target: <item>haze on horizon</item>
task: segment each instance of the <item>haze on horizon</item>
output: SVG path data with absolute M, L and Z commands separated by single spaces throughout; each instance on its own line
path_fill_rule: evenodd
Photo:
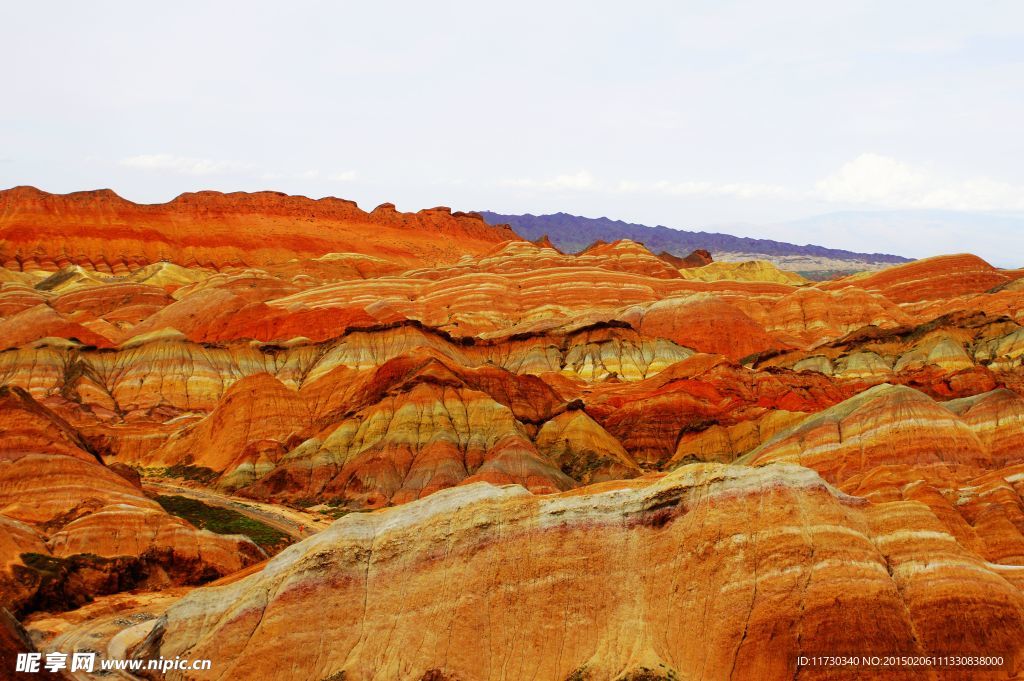
M 158 202 L 198 189 L 262 190 L 354 199 L 366 208 L 388 201 L 407 211 L 437 205 L 505 213 L 568 213 L 917 257 L 970 250 L 1001 266 L 1024 266 L 1024 135 L 1024 5 L 1015 2 L 775 3 L 770 7 L 756 2 L 518 3 L 495 8 L 481 3 L 187 3 L 166 5 L 113 2 L 11 5 L 0 28 L 0 53 L 8 65 L 0 110 L 0 187 L 29 184 L 54 193 L 108 187 L 137 202 Z

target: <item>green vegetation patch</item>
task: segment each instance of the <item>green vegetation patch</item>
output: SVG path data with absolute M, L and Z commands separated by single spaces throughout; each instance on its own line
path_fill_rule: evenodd
M 50 576 L 54 576 L 60 573 L 66 564 L 66 560 L 56 557 L 39 553 L 27 552 L 20 555 L 23 564 L 37 572 L 43 575 Z
M 218 477 L 218 473 L 212 469 L 188 465 L 178 464 L 167 468 L 161 473 L 162 477 L 174 478 L 195 481 L 203 483 L 210 483 Z
M 675 670 L 667 667 L 662 663 L 656 671 L 645 667 L 641 667 L 630 672 L 620 678 L 619 681 L 678 681 L 678 677 Z
M 574 670 L 566 677 L 565 681 L 590 681 L 591 675 L 586 666 L 584 665 Z
M 325 678 L 321 681 L 345 681 L 346 677 L 346 671 L 339 671 Z
M 321 514 L 335 520 L 354 512 L 362 512 L 360 511 L 355 511 L 351 509 L 333 507 L 323 511 L 321 511 Z
M 289 535 L 273 527 L 233 510 L 210 505 L 198 500 L 176 495 L 161 495 L 154 498 L 167 512 L 184 519 L 199 528 L 222 534 L 241 534 L 247 536 L 269 552 L 275 552 L 291 543 Z

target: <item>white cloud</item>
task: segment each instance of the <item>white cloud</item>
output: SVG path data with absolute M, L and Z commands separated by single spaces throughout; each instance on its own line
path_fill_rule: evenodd
M 357 171 L 349 170 L 324 176 L 318 169 L 309 169 L 298 172 L 285 172 L 263 169 L 255 164 L 237 161 L 178 156 L 170 154 L 147 154 L 124 158 L 118 161 L 118 165 L 146 170 L 161 171 L 191 175 L 210 175 L 236 173 L 251 175 L 267 181 L 286 180 L 320 180 L 324 178 L 334 181 L 352 181 L 358 177 Z
M 559 175 L 549 179 L 541 180 L 530 178 L 525 178 L 505 180 L 500 183 L 504 186 L 548 190 L 589 190 L 599 188 L 594 177 L 587 170 L 581 170 L 576 173 Z
M 844 204 L 855 204 L 894 209 L 937 209 L 967 211 L 1011 211 L 1024 210 L 1024 187 L 983 177 L 954 178 L 877 153 L 863 153 L 808 188 L 790 187 L 765 183 L 692 181 L 678 182 L 665 180 L 650 182 L 620 181 L 615 188 L 620 193 L 646 193 L 686 197 L 719 197 L 739 199 L 773 199 L 789 201 L 815 201 Z
M 672 182 L 663 180 L 651 183 L 641 183 L 629 181 L 623 181 L 618 184 L 617 190 L 624 193 L 637 193 L 650 192 L 678 196 L 709 196 L 747 199 L 764 198 L 782 198 L 787 199 L 800 198 L 803 193 L 778 185 L 740 182 L 732 183 L 718 183 L 703 181 Z
M 983 177 L 971 178 L 953 178 L 885 156 L 873 153 L 865 153 L 845 164 L 834 173 L 818 182 L 815 187 L 817 197 L 829 202 L 868 204 L 893 208 L 942 209 L 967 211 L 1024 210 L 1024 186 L 1017 186 Z
M 790 186 L 761 182 L 721 182 L 701 180 L 603 181 L 584 170 L 543 179 L 525 178 L 503 180 L 499 186 L 546 191 L 577 192 L 600 192 L 608 194 L 643 194 L 675 197 L 827 203 L 894 209 L 932 209 L 966 211 L 1024 211 L 1024 185 L 1016 185 L 983 177 L 957 178 L 877 153 L 863 153 L 810 186 Z
M 221 160 L 179 156 L 168 154 L 146 154 L 124 158 L 119 161 L 119 165 L 148 170 L 161 170 L 190 175 L 204 175 L 246 172 L 255 170 L 254 165 L 237 161 Z

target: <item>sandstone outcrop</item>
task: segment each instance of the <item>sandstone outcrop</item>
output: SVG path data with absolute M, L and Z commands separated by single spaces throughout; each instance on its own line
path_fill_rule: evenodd
M 701 267 L 712 263 L 713 259 L 712 255 L 707 249 L 697 249 L 685 257 L 680 257 L 664 251 L 659 252 L 656 256 L 679 269 Z
M 1024 398 L 1007 399 L 1001 391 L 987 395 L 999 404 L 990 406 L 984 396 L 968 397 L 969 403 L 953 402 L 954 410 L 909 387 L 883 384 L 865 391 L 835 406 L 809 417 L 793 429 L 785 431 L 748 454 L 749 463 L 790 462 L 818 470 L 826 480 L 838 485 L 850 477 L 887 465 L 929 466 L 939 464 L 966 468 L 976 472 L 999 469 L 1024 460 L 1024 450 L 1019 449 L 1020 437 L 1009 436 L 1018 431 L 1024 414 Z M 984 425 L 994 431 L 986 433 L 986 440 L 1000 443 L 996 448 L 986 446 L 977 433 Z M 954 412 L 958 409 L 971 414 L 975 424 L 973 428 Z
M 704 281 L 736 280 L 741 281 L 759 281 L 779 283 L 794 285 L 801 285 L 809 283 L 806 279 L 795 273 L 781 270 L 768 261 L 755 261 L 741 262 L 713 262 L 700 266 L 691 268 L 681 272 L 683 278 Z
M 391 205 L 382 205 L 367 214 L 352 202 L 333 198 L 316 200 L 273 192 L 223 194 L 209 191 L 182 195 L 165 204 L 141 205 L 125 200 L 108 189 L 62 195 L 50 194 L 28 186 L 0 191 L 0 263 L 12 270 L 57 269 L 72 264 L 106 274 L 126 274 L 147 265 L 166 260 L 181 266 L 223 267 L 287 262 L 296 257 L 317 257 L 328 253 L 363 252 L 406 263 L 452 261 L 468 250 L 482 251 L 499 242 L 517 238 L 509 228 L 490 227 L 476 214 L 453 213 L 445 207 L 423 210 L 413 214 L 399 213 Z
M 739 460 L 756 466 L 788 461 L 812 468 L 844 491 L 879 503 L 910 499 L 925 504 L 954 537 L 989 562 L 1007 566 L 1012 578 L 1024 555 L 1024 504 L 1021 472 L 1024 468 L 1024 397 L 1004 389 L 940 403 L 909 387 L 880 385 L 782 431 Z
M 0 387 L 0 560 L 0 602 L 14 610 L 77 606 L 95 596 L 147 584 L 152 587 L 176 583 L 196 583 L 229 573 L 263 558 L 263 552 L 246 538 L 223 536 L 199 530 L 180 519 L 170 516 L 131 482 L 104 465 L 82 436 L 73 427 L 18 388 Z
M 912 262 L 865 275 L 856 275 L 823 284 L 824 289 L 837 289 L 851 285 L 869 291 L 878 292 L 897 303 L 907 303 L 948 298 L 959 295 L 985 292 L 1011 281 L 1014 277 L 1001 272 L 977 256 L 966 254 L 940 256 Z
M 808 469 L 783 464 L 751 469 L 707 464 L 684 467 L 671 474 L 594 486 L 585 491 L 535 498 L 519 487 L 466 486 L 400 508 L 345 517 L 323 533 L 278 555 L 260 572 L 229 584 L 199 589 L 172 606 L 151 638 L 162 656 L 218 657 L 226 666 L 213 673 L 171 673 L 175 680 L 257 676 L 268 658 L 277 661 L 278 679 L 478 679 L 501 667 L 509 679 L 632 678 L 828 678 L 828 671 L 797 667 L 797 656 L 848 650 L 868 654 L 934 654 L 951 649 L 978 654 L 1018 655 L 1024 639 L 1024 595 L 1004 577 L 1002 566 L 990 564 L 959 543 L 922 504 L 907 501 L 873 504 L 837 491 Z M 887 678 L 914 678 L 915 670 L 895 670 Z
M 249 678 L 269 660 L 280 679 L 513 679 L 830 678 L 827 670 L 794 667 L 797 653 L 1019 653 L 1024 582 L 1024 278 L 966 255 L 937 258 L 818 284 L 763 264 L 712 263 L 707 251 L 678 259 L 629 240 L 599 242 L 574 255 L 442 207 L 404 215 L 387 203 L 368 213 L 349 202 L 274 194 L 193 194 L 156 206 L 138 206 L 106 191 L 57 196 L 23 188 L 0 193 L 0 598 L 20 616 L 35 610 L 33 636 L 45 649 L 100 633 L 118 652 L 215 657 L 217 678 Z M 275 519 L 298 540 L 341 520 L 262 565 L 263 552 L 244 538 L 199 531 L 146 495 L 176 493 Z M 191 585 L 219 578 L 214 587 L 195 590 L 140 632 L 76 629 L 102 606 L 60 614 L 96 596 L 137 590 L 161 612 Z M 958 669 L 935 678 L 969 678 Z M 862 668 L 850 678 L 878 678 Z

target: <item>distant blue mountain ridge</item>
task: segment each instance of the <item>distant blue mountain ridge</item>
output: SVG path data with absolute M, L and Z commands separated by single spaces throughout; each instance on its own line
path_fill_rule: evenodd
M 705 249 L 712 252 L 745 253 L 777 257 L 802 256 L 844 261 L 895 264 L 909 262 L 910 258 L 885 253 L 863 253 L 814 245 L 801 245 L 768 239 L 741 237 L 723 233 L 675 229 L 663 226 L 649 226 L 605 218 L 582 217 L 561 212 L 547 215 L 524 214 L 520 215 L 502 214 L 489 211 L 477 211 L 489 224 L 509 224 L 517 234 L 531 241 L 546 235 L 555 246 L 564 252 L 579 252 L 597 240 L 609 242 L 625 238 L 641 242 L 652 252 L 664 251 L 682 258 L 697 249 Z

